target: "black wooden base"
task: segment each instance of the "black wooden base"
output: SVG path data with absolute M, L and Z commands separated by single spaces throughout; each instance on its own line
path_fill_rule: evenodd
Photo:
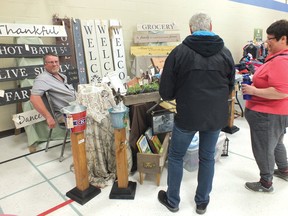
M 222 131 L 228 133 L 232 134 L 240 130 L 238 127 L 233 125 L 232 127 L 226 126 L 228 127 L 223 128 Z
M 89 201 L 100 193 L 101 191 L 100 189 L 95 187 L 91 185 L 89 185 L 89 186 L 86 190 L 82 191 L 80 190 L 76 187 L 66 193 L 66 196 L 70 198 L 80 204 L 83 205 L 87 202 Z
M 114 183 L 109 196 L 110 199 L 134 199 L 136 190 L 136 182 L 133 182 L 129 181 L 128 183 L 128 187 L 126 188 L 119 188 L 117 182 L 114 182 Z

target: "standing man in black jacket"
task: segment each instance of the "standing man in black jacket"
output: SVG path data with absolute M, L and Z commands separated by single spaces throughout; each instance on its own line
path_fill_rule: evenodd
M 180 196 L 180 189 L 183 173 L 183 158 L 196 132 L 199 131 L 200 140 L 199 145 L 199 157 L 198 184 L 195 197 L 196 207 L 197 214 L 204 214 L 210 199 L 209 195 L 212 189 L 212 185 L 214 173 L 214 161 L 215 148 L 220 131 L 227 125 L 229 113 L 228 100 L 229 94 L 233 89 L 235 76 L 234 63 L 233 58 L 229 50 L 225 47 L 222 39 L 217 35 L 212 32 L 211 19 L 207 14 L 199 13 L 192 16 L 189 23 L 191 35 L 187 36 L 184 41 L 173 50 L 166 59 L 160 82 L 160 87 L 159 91 L 163 100 L 171 100 L 176 99 L 176 106 L 177 112 L 175 119 L 171 142 L 168 154 L 168 173 L 167 182 L 168 186 L 167 191 L 159 190 L 158 197 L 159 201 L 171 211 L 175 212 L 179 210 Z

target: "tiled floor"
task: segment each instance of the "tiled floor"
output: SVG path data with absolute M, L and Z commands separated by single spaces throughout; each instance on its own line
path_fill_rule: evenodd
M 196 187 L 196 171 L 192 172 L 184 171 L 183 181 L 181 189 L 181 202 L 179 212 L 175 214 L 170 212 L 157 201 L 157 194 L 160 189 L 166 189 L 166 181 L 167 171 L 165 167 L 161 177 L 160 186 L 156 186 L 154 176 L 147 175 L 142 185 L 139 184 L 139 176 L 137 172 L 129 177 L 129 181 L 137 182 L 136 194 L 134 200 L 109 199 L 111 186 L 102 189 L 100 194 L 82 206 L 76 202 L 66 203 L 70 199 L 64 195 L 75 186 L 75 176 L 70 170 L 72 159 L 70 145 L 66 145 L 64 162 L 58 162 L 60 147 L 51 148 L 48 152 L 42 151 L 0 164 L 0 215 L 9 214 L 21 216 L 47 215 L 43 212 L 51 211 L 48 215 L 67 216 L 81 215 L 87 216 L 102 215 L 124 216 L 145 215 L 157 216 L 182 215 L 195 215 L 195 205 L 193 200 Z M 220 158 L 217 163 L 211 200 L 205 215 L 210 216 L 256 216 L 287 215 L 288 209 L 287 201 L 288 191 L 288 183 L 275 177 L 274 184 L 275 193 L 271 194 L 259 194 L 248 191 L 244 187 L 245 181 L 255 181 L 259 179 L 259 172 L 251 151 L 248 125 L 244 118 L 238 117 L 235 121 L 235 125 L 241 129 L 237 133 L 226 135 L 229 139 L 229 156 Z M 25 134 L 4 138 L 0 139 L 0 162 L 28 153 Z M 288 142 L 286 137 L 286 145 Z

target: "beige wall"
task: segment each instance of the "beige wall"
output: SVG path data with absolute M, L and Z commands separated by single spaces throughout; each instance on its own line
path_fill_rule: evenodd
M 116 19 L 121 21 L 123 28 L 127 61 L 128 74 L 132 59 L 129 53 L 130 46 L 133 45 L 133 34 L 136 30 L 136 25 L 141 23 L 152 22 L 158 23 L 163 22 L 175 22 L 180 28 L 181 39 L 184 39 L 187 34 L 189 34 L 188 21 L 192 14 L 198 12 L 204 12 L 210 14 L 213 20 L 213 30 L 223 38 L 227 47 L 231 50 L 236 63 L 242 57 L 242 49 L 246 42 L 253 39 L 253 32 L 254 28 L 262 28 L 264 33 L 263 38 L 266 38 L 265 31 L 267 26 L 277 19 L 287 18 L 287 13 L 237 3 L 226 0 L 203 0 L 199 1 L 193 0 L 180 0 L 176 1 L 158 0 L 94 0 L 6 0 L 1 2 L 0 13 L 0 23 L 18 23 L 41 24 L 52 24 L 52 17 L 55 13 L 61 18 L 66 17 L 70 17 L 82 19 Z M 14 125 L 11 119 L 16 110 L 16 105 L 8 105 L 4 106 L 0 106 L 0 132 L 14 128 Z M 14 60 L 0 60 L 0 67 L 16 66 Z M 0 89 L 15 88 L 15 82 L 0 83 Z M 13 38 L 8 38 L 0 37 L 0 43 L 13 43 Z

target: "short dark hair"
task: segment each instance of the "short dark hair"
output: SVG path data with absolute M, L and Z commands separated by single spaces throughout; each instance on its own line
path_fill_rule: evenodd
M 43 59 L 44 64 L 45 63 L 46 57 L 49 56 L 54 56 L 59 58 L 59 57 L 56 53 L 52 52 L 48 52 L 44 54 Z
M 287 37 L 287 41 L 286 43 L 288 46 L 288 21 L 283 19 L 281 20 L 279 20 L 273 23 L 267 28 L 266 33 L 270 35 L 274 35 L 275 38 L 278 42 L 282 36 L 286 36 Z

